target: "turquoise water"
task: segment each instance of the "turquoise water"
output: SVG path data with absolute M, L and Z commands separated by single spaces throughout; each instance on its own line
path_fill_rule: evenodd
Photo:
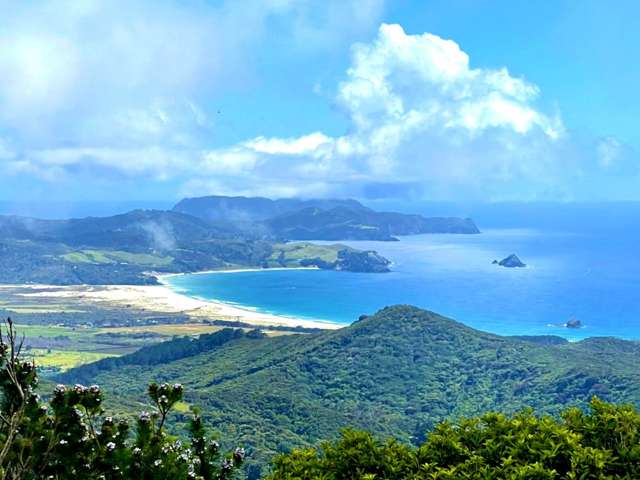
M 189 275 L 171 278 L 171 286 L 188 295 L 252 307 L 260 311 L 311 319 L 319 319 L 348 324 L 364 313 L 372 313 L 384 306 L 399 303 L 412 304 L 444 314 L 475 328 L 500 334 L 515 335 L 555 334 L 575 339 L 591 336 L 614 336 L 640 339 L 640 233 L 608 234 L 595 232 L 563 233 L 518 229 L 489 230 L 480 235 L 425 235 L 404 237 L 398 242 L 341 242 L 363 249 L 374 249 L 393 261 L 393 272 L 386 274 L 364 274 L 332 271 L 288 270 Z M 491 264 L 492 259 L 500 259 L 514 252 L 529 266 L 523 269 L 506 269 Z M 581 330 L 570 330 L 560 326 L 571 318 L 577 318 L 585 325 Z

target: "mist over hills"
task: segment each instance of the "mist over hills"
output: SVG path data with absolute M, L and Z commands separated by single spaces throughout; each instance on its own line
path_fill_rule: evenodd
M 294 198 L 282 199 L 270 199 L 262 197 L 240 197 L 218 196 L 209 196 L 190 198 L 186 198 L 177 203 L 173 208 L 174 211 L 185 213 L 211 221 L 257 221 L 266 220 L 284 214 L 311 208 L 322 210 L 330 210 L 337 207 L 344 207 L 359 211 L 370 210 L 355 199 L 311 199 L 307 200 Z
M 394 235 L 407 235 L 429 233 L 452 233 L 469 234 L 480 233 L 473 220 L 468 218 L 446 217 L 436 217 L 430 218 L 419 215 L 375 211 L 352 199 L 343 200 L 327 199 L 313 200 L 285 199 L 273 200 L 262 198 L 209 196 L 205 197 L 185 199 L 176 204 L 173 210 L 192 215 L 205 220 L 228 223 L 239 226 L 252 222 L 260 222 L 266 231 L 278 237 L 293 240 L 395 240 Z
M 186 199 L 178 203 L 173 210 L 135 210 L 114 216 L 55 220 L 13 216 L 0 216 L 0 281 L 10 283 L 32 282 L 58 284 L 144 284 L 157 282 L 150 271 L 180 273 L 229 267 L 281 267 L 314 266 L 327 269 L 378 272 L 388 271 L 389 261 L 371 252 L 360 252 L 344 246 L 315 247 L 307 251 L 287 246 L 289 240 L 396 240 L 393 235 L 436 232 L 479 233 L 471 219 L 445 218 L 428 219 L 422 216 L 373 211 L 354 200 L 312 200 L 229 197 L 204 197 L 197 199 Z

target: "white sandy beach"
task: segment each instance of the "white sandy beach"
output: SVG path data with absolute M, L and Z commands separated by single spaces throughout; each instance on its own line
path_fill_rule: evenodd
M 19 288 L 23 290 L 19 295 L 28 298 L 40 297 L 51 301 L 62 300 L 70 303 L 104 305 L 112 307 L 146 310 L 162 313 L 182 313 L 196 320 L 224 320 L 237 321 L 260 326 L 271 325 L 314 328 L 336 329 L 341 327 L 335 323 L 281 316 L 258 312 L 250 309 L 213 301 L 207 301 L 180 294 L 165 285 L 143 286 L 118 285 L 96 286 L 7 285 L 6 285 L 0 288 Z
M 161 283 L 165 284 L 165 279 L 187 275 L 197 275 L 217 273 L 217 274 L 228 273 L 253 272 L 264 272 L 290 270 L 319 270 L 319 268 L 314 266 L 307 267 L 280 267 L 258 268 L 234 268 L 226 269 L 204 270 L 186 273 L 165 273 L 147 272 L 151 275 L 155 276 L 159 281 Z

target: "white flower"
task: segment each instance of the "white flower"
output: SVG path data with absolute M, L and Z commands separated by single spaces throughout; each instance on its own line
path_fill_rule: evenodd
M 139 420 L 142 422 L 150 422 L 151 418 L 149 412 L 143 411 L 139 416 Z
M 108 442 L 106 445 L 106 447 L 108 451 L 112 451 L 116 448 L 116 444 L 113 442 Z
M 244 459 L 245 455 L 245 451 L 244 448 L 236 448 L 234 452 L 234 457 L 235 459 L 240 461 Z

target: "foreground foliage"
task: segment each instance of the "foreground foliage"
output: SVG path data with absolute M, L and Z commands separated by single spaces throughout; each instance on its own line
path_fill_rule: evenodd
M 60 384 L 56 387 L 48 404 L 44 403 L 34 391 L 38 381 L 34 363 L 20 359 L 22 344 L 18 342 L 10 319 L 6 338 L 0 335 L 0 388 L 2 392 L 0 422 L 0 478 L 13 480 L 58 479 L 144 479 L 163 480 L 197 479 L 204 480 L 229 478 L 244 460 L 244 450 L 240 448 L 222 458 L 218 442 L 207 438 L 201 418 L 195 415 L 189 425 L 189 442 L 185 444 L 166 433 L 166 422 L 171 409 L 183 398 L 183 387 L 179 384 L 151 384 L 147 390 L 154 407 L 152 412 L 141 412 L 133 430 L 127 421 L 104 416 L 103 393 L 97 385 L 86 387 L 78 384 L 70 388 Z
M 270 480 L 316 479 L 331 480 L 370 479 L 436 479 L 440 480 L 467 479 L 551 480 L 598 479 L 640 479 L 640 415 L 632 406 L 615 406 L 593 398 L 588 414 L 577 408 L 565 410 L 560 421 L 549 417 L 537 418 L 530 410 L 510 416 L 493 413 L 465 420 L 456 425 L 445 422 L 437 426 L 420 447 L 413 448 L 391 441 L 384 443 L 377 442 L 370 433 L 347 430 L 336 443 L 326 443 L 319 449 L 312 448 L 297 450 L 288 455 L 281 455 L 276 458 Z

